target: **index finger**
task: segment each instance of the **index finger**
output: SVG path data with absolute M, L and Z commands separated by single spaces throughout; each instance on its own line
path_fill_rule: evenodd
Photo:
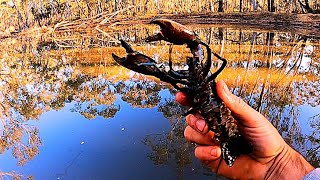
M 187 94 L 182 92 L 178 92 L 175 96 L 177 102 L 182 105 L 185 106 L 191 106 L 191 104 L 190 99 L 189 99 Z

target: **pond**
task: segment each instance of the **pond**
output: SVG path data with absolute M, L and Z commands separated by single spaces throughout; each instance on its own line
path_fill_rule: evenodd
M 12 39 L 8 42 L 1 42 L 0 67 L 1 134 L 0 145 L 0 176 L 4 178 L 19 177 L 23 179 L 195 179 L 220 179 L 196 159 L 193 154 L 194 146 L 186 142 L 183 136 L 186 119 L 181 115 L 186 109 L 176 104 L 174 97 L 176 91 L 169 85 L 151 77 L 138 74 L 119 66 L 112 60 L 111 52 L 124 56 L 126 52 L 119 45 L 117 39 L 125 39 L 136 49 L 164 64 L 168 64 L 169 44 L 164 42 L 146 44 L 143 39 L 157 31 L 158 27 L 144 24 L 123 25 L 119 24 L 113 29 L 100 34 L 67 34 L 57 29 L 52 42 L 43 37 L 36 39 L 25 37 Z M 187 25 L 196 32 L 202 40 L 208 43 L 212 50 L 228 60 L 227 67 L 218 78 L 225 80 L 234 93 L 242 98 L 271 121 L 286 141 L 307 158 L 309 162 L 315 166 L 320 166 L 319 140 L 320 124 L 320 37 L 292 33 L 240 27 L 219 26 L 207 24 L 191 24 Z M 173 46 L 172 60 L 175 68 L 183 68 L 186 58 L 190 53 L 186 46 Z M 212 73 L 220 63 L 215 59 Z

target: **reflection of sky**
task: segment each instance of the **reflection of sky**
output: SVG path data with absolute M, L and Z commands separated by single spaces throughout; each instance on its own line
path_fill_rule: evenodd
M 302 53 L 303 53 L 301 59 L 299 57 L 301 53 L 301 51 L 293 51 L 293 53 L 290 57 L 288 61 L 289 62 L 286 62 L 286 59 L 280 59 L 282 58 L 276 59 L 272 62 L 277 66 L 275 67 L 280 67 L 284 64 L 282 63 L 287 63 L 287 69 L 285 70 L 288 71 L 294 66 L 299 66 L 298 72 L 309 72 L 310 68 L 310 65 L 312 61 L 311 56 L 314 50 L 314 47 L 310 45 L 306 45 L 308 46 L 305 46 Z M 297 63 L 297 64 L 294 63 L 298 62 Z M 315 71 L 314 73 L 316 73 Z
M 319 139 L 319 131 L 318 133 L 319 127 L 317 130 L 310 127 L 310 122 L 312 121 L 312 117 L 319 115 L 320 111 L 320 106 L 313 107 L 309 105 L 303 105 L 299 106 L 299 112 L 300 112 L 298 117 L 301 128 L 301 133 L 304 135 L 312 135 L 312 131 L 316 133 L 314 138 L 317 139 Z M 299 149 L 300 153 L 302 153 L 302 155 L 305 155 L 306 152 L 312 148 L 317 147 L 313 144 L 316 142 L 311 143 L 310 141 L 306 141 L 306 142 L 304 145 L 305 147 L 302 146 L 303 149 Z M 320 155 L 319 148 L 317 153 L 318 157 Z M 320 120 L 320 119 L 315 120 L 318 121 Z
M 40 117 L 41 121 L 30 121 L 29 123 L 38 126 L 43 144 L 40 148 L 40 154 L 37 155 L 34 160 L 27 162 L 25 166 L 19 167 L 16 166 L 16 161 L 8 151 L 3 155 L 0 156 L 0 171 L 8 172 L 13 170 L 24 175 L 32 175 L 37 179 L 130 179 L 177 179 L 177 173 L 174 166 L 157 166 L 151 161 L 146 158 L 151 149 L 142 143 L 146 135 L 164 133 L 170 131 L 170 124 L 156 108 L 147 109 L 143 108 L 132 108 L 127 104 L 118 99 L 115 103 L 121 105 L 121 108 L 114 118 L 106 119 L 99 116 L 89 121 L 79 114 L 70 112 L 74 104 L 68 104 L 62 109 L 58 111 L 52 111 L 45 113 Z M 213 177 L 194 174 L 191 167 L 185 170 L 189 177 L 184 179 L 194 179 L 197 177 L 212 179 Z M 164 91 L 163 95 L 167 97 L 170 96 L 168 91 Z
M 299 108 L 300 114 L 298 118 L 300 122 L 301 126 L 302 133 L 310 135 L 311 134 L 310 121 L 311 117 L 313 117 L 319 114 L 320 112 L 320 106 L 313 107 L 309 105 L 301 105 Z

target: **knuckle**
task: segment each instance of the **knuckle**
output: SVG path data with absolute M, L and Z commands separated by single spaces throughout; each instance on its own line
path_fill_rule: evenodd
M 191 136 L 192 132 L 191 134 L 190 129 L 192 127 L 188 126 L 187 126 L 184 131 L 184 137 L 188 140 L 190 141 L 191 140 Z
M 203 159 L 200 151 L 201 147 L 197 147 L 196 149 L 195 147 L 195 157 L 202 160 Z
M 203 160 L 210 160 L 209 154 L 207 152 L 206 154 L 205 147 L 201 146 L 198 146 L 195 150 L 195 155 L 198 159 Z
M 191 116 L 193 115 L 190 114 L 186 116 L 186 121 L 188 125 L 191 125 Z
M 197 117 L 194 115 L 191 114 L 187 116 L 187 123 L 190 127 L 191 128 L 195 130 L 196 130 L 196 125 Z

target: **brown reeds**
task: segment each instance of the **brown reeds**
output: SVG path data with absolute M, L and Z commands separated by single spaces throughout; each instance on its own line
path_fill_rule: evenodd
M 103 36 L 107 37 L 109 42 L 112 41 L 117 41 L 117 39 L 113 38 L 110 34 L 102 29 L 110 28 L 115 25 L 119 23 L 119 18 L 118 20 L 115 16 L 118 14 L 131 9 L 134 6 L 130 6 L 126 8 L 112 13 L 104 12 L 101 13 L 89 18 L 80 19 L 71 21 L 64 21 L 56 24 L 53 29 L 52 36 L 54 42 L 60 47 L 77 47 L 80 43 L 76 44 L 75 42 L 79 41 L 83 42 L 83 38 L 89 38 L 96 37 L 100 34 Z

